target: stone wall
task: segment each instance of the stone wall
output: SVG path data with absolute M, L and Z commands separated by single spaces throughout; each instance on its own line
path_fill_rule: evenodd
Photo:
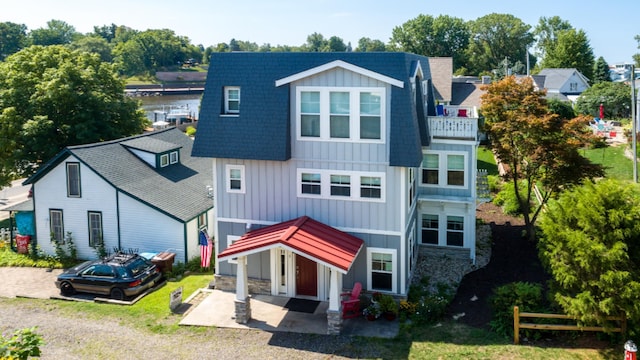
M 263 280 L 259 279 L 249 278 L 248 281 L 248 289 L 250 294 L 271 295 L 271 280 Z M 214 275 L 214 288 L 224 291 L 230 291 L 235 292 L 236 288 L 236 276 Z

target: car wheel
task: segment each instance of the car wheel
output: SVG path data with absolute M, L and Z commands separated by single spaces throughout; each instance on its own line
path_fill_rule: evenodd
M 75 294 L 76 291 L 75 290 L 73 286 L 70 282 L 64 281 L 66 282 L 62 282 L 60 286 L 60 290 L 63 295 L 68 296 Z
M 116 300 L 124 300 L 124 293 L 122 289 L 118 288 L 114 288 L 111 290 L 110 297 Z

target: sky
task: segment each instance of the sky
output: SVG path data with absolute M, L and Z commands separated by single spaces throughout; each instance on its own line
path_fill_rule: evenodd
M 186 36 L 196 45 L 210 46 L 223 42 L 228 43 L 232 38 L 262 44 L 299 46 L 305 43 L 308 35 L 317 32 L 328 38 L 338 36 L 355 48 L 359 39 L 363 37 L 380 40 L 387 43 L 394 28 L 422 14 L 435 16 L 448 15 L 468 21 L 493 13 L 512 14 L 533 28 L 541 17 L 558 16 L 567 21 L 575 28 L 585 30 L 596 58 L 602 56 L 610 64 L 632 62 L 632 55 L 640 52 L 633 36 L 640 35 L 640 0 L 591 1 L 577 0 L 539 0 L 533 1 L 479 0 L 315 0 L 193 0 L 189 1 L 147 0 L 112 0 L 108 1 L 86 0 L 3 0 L 0 9 L 0 22 L 8 21 L 26 25 L 29 30 L 46 27 L 47 21 L 54 19 L 64 21 L 82 33 L 92 32 L 94 26 L 117 24 L 139 30 L 171 28 L 178 36 Z

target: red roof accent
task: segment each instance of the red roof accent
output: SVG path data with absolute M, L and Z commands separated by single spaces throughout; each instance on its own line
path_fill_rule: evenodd
M 248 232 L 218 255 L 219 259 L 235 257 L 241 255 L 247 255 L 259 252 L 274 246 L 282 246 L 287 247 L 297 253 L 303 254 L 313 259 L 333 266 L 347 273 L 364 243 L 363 240 L 305 216 Z

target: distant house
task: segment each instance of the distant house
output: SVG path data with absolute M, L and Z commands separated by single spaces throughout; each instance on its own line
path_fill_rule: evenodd
M 531 76 L 537 89 L 545 89 L 547 92 L 547 98 L 555 98 L 564 101 L 568 101 L 575 102 L 580 94 L 589 88 L 589 80 L 575 68 L 546 68 L 541 70 L 539 74 Z
M 328 319 L 330 331 L 340 328 L 340 292 L 361 282 L 363 289 L 406 297 L 419 253 L 442 247 L 459 253 L 471 262 L 475 260 L 476 152 L 478 141 L 477 108 L 451 105 L 451 59 L 437 60 L 411 54 L 388 53 L 213 53 L 202 103 L 199 124 L 192 155 L 207 158 L 213 162 L 216 252 L 218 256 L 215 273 L 216 288 L 236 291 L 236 321 L 245 322 L 251 317 L 249 292 L 329 301 Z
M 99 242 L 103 242 L 107 250 L 120 249 L 134 249 L 140 252 L 157 252 L 168 251 L 176 253 L 175 261 L 184 262 L 200 255 L 198 238 L 200 229 L 212 225 L 213 217 L 212 200 L 208 196 L 207 187 L 211 185 L 211 160 L 191 157 L 193 140 L 174 127 L 164 130 L 112 141 L 67 147 L 26 180 L 24 184 L 32 184 L 37 245 L 47 254 L 54 254 L 53 240 L 63 243 L 67 232 L 71 234 L 80 258 L 85 259 L 96 258 L 95 248 Z

